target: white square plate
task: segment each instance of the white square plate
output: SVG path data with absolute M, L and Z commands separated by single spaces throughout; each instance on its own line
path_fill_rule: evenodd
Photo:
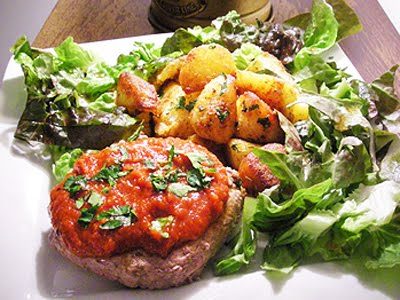
M 53 183 L 51 177 L 50 164 L 28 153 L 23 155 L 16 149 L 13 138 L 16 125 L 25 105 L 25 96 L 22 72 L 19 65 L 10 59 L 5 75 L 2 89 L 0 91 L 0 173 L 1 209 L 0 225 L 1 231 L 0 262 L 0 290 L 2 299 L 20 299 L 63 298 L 67 297 L 105 299 L 120 299 L 129 297 L 135 299 L 272 299 L 383 299 L 400 297 L 400 268 L 390 270 L 370 271 L 345 263 L 316 263 L 300 267 L 288 276 L 275 276 L 259 270 L 256 263 L 238 275 L 223 277 L 214 277 L 209 266 L 199 281 L 183 287 L 160 291 L 136 290 L 127 289 L 116 283 L 110 282 L 77 267 L 65 259 L 49 246 L 47 238 L 50 227 L 50 223 L 47 208 L 49 201 L 49 191 Z M 119 53 L 127 53 L 131 50 L 133 41 L 152 42 L 161 44 L 169 34 L 158 34 L 122 39 L 87 43 L 82 46 L 91 50 L 111 64 L 115 63 Z M 334 57 L 340 68 L 346 67 L 348 72 L 356 77 L 360 76 L 342 50 L 338 46 L 325 55 Z M 263 249 L 259 249 L 259 257 Z

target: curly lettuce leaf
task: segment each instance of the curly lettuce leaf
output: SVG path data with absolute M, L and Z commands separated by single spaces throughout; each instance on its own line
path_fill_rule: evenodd
M 336 187 L 346 187 L 355 183 L 360 183 L 364 181 L 368 173 L 372 171 L 372 165 L 371 158 L 366 147 L 361 140 L 353 136 L 348 136 L 341 140 L 338 151 L 335 156 L 332 168 L 332 177 Z
M 264 232 L 272 232 L 290 225 L 302 218 L 304 214 L 317 204 L 318 202 L 323 201 L 325 195 L 327 195 L 333 188 L 332 180 L 329 179 L 308 188 L 301 189 L 295 192 L 291 198 L 281 203 L 277 203 L 269 196 L 264 193 L 259 194 L 258 199 L 257 209 L 255 212 L 253 218 L 253 224 L 257 230 Z
M 310 210 L 306 216 L 294 224 L 289 229 L 278 231 L 272 235 L 271 242 L 264 252 L 264 260 L 262 268 L 268 271 L 276 271 L 287 273 L 291 271 L 300 264 L 303 259 L 319 253 L 326 260 L 349 258 L 355 255 L 364 261 L 367 268 L 391 267 L 399 263 L 398 246 L 400 236 L 398 232 L 399 226 L 395 212 L 400 202 L 400 185 L 390 180 L 373 186 L 360 185 L 344 202 L 331 205 L 322 210 L 317 208 Z
M 153 43 L 149 43 L 135 42 L 132 51 L 128 54 L 122 54 L 118 57 L 117 64 L 113 69 L 117 71 L 117 76 L 121 73 L 126 71 L 131 72 L 147 81 L 151 79 L 169 63 L 179 56 L 183 55 L 183 51 L 174 51 L 170 53 L 166 54 L 162 54 L 162 48 L 157 46 Z
M 375 227 L 382 226 L 390 222 L 396 209 L 400 202 L 400 184 L 392 181 L 386 181 L 373 186 L 368 186 L 362 185 L 350 195 L 344 205 L 349 205 L 346 209 L 346 214 L 347 216 L 341 226 L 341 228 L 350 232 L 357 233 L 365 229 Z
M 257 233 L 252 226 L 251 223 L 256 206 L 257 202 L 256 199 L 247 197 L 245 198 L 242 218 L 240 231 L 236 243 L 231 252 L 217 262 L 215 266 L 215 271 L 216 275 L 221 276 L 231 274 L 236 272 L 240 270 L 243 266 L 248 265 L 255 254 L 257 245 Z
M 161 55 L 165 55 L 170 54 L 174 52 L 180 51 L 185 54 L 186 54 L 192 49 L 202 44 L 202 40 L 201 40 L 193 34 L 188 31 L 188 30 L 180 28 L 181 29 L 176 30 L 172 36 L 166 39 L 162 47 L 161 51 Z
M 338 218 L 335 214 L 329 211 L 322 211 L 314 210 L 301 220 L 294 225 L 288 230 L 274 236 L 272 242 L 265 250 L 262 263 L 261 268 L 267 271 L 276 271 L 284 273 L 289 273 L 305 258 L 321 235 L 328 231 Z
M 378 257 L 373 259 L 368 260 L 365 264 L 366 268 L 371 269 L 388 268 L 392 268 L 398 265 L 400 265 L 400 237 L 398 234 L 399 231 L 395 232 L 393 232 L 393 235 L 397 235 L 398 237 L 399 242 L 392 244 L 387 245 L 389 246 L 384 247 Z M 399 230 L 399 228 L 396 229 Z
M 293 75 L 301 87 L 312 92 L 315 91 L 319 91 L 320 86 L 324 83 L 326 86 L 330 87 L 336 84 L 345 78 L 350 76 L 344 72 L 336 67 L 333 63 L 328 63 L 319 56 L 310 56 L 308 65 L 304 67 L 300 70 L 296 70 L 296 71 Z
M 337 42 L 344 39 L 361 31 L 363 27 L 355 11 L 343 0 L 326 0 L 326 2 L 332 6 L 335 16 L 339 24 L 339 27 L 337 37 Z M 290 19 L 285 21 L 284 23 L 291 26 L 295 26 L 306 30 L 307 27 L 311 20 L 311 13 L 304 13 L 306 14 L 301 14 Z
M 73 168 L 75 162 L 83 153 L 82 149 L 77 148 L 70 151 L 68 151 L 63 154 L 56 160 L 55 161 L 52 167 L 52 171 L 55 178 L 57 182 L 58 182 L 62 181 L 65 177 Z
M 54 48 L 58 59 L 65 65 L 70 68 L 79 68 L 85 71 L 91 65 L 97 61 L 90 52 L 85 50 L 75 43 L 74 42 L 72 37 L 69 37 L 58 46 Z
M 269 151 L 261 149 L 254 149 L 253 152 L 260 160 L 262 163 L 267 165 L 271 170 L 273 174 L 281 180 L 282 184 L 293 186 L 297 189 L 305 188 L 305 182 L 302 181 L 299 175 L 299 169 L 294 167 L 290 162 L 288 155 L 279 152 L 273 151 Z
M 381 163 L 381 167 L 380 172 L 379 174 L 382 179 L 391 180 L 395 181 L 400 183 L 400 138 L 397 136 L 395 136 L 393 142 L 391 143 L 387 153 L 383 159 Z
M 296 56 L 294 60 L 295 69 L 300 70 L 309 64 L 311 60 L 311 56 L 320 54 L 332 47 L 336 42 L 339 26 L 332 8 L 325 0 L 314 0 L 311 15 L 311 21 L 306 30 L 304 36 L 304 46 Z
M 232 54 L 235 61 L 236 66 L 239 70 L 243 70 L 247 68 L 250 64 L 252 62 L 256 59 L 255 58 L 262 54 L 262 52 L 261 48 L 253 44 L 249 43 L 243 43 L 240 48 L 236 49 Z

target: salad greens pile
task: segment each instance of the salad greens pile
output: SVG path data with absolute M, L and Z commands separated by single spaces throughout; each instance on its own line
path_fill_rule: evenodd
M 343 38 L 344 32 L 351 33 L 357 31 L 360 25 L 348 26 L 340 23 L 342 19 L 326 1 L 316 0 L 310 16 L 304 16 L 309 19 L 304 36 L 304 47 L 295 56 L 291 72 L 303 92 L 297 102 L 303 102 L 309 104 L 309 120 L 292 124 L 280 114 L 280 124 L 286 135 L 286 154 L 258 149 L 252 151 L 280 180 L 280 184 L 264 191 L 254 198 L 248 196 L 245 200 L 241 230 L 230 253 L 216 264 L 216 274 L 223 275 L 234 273 L 250 263 L 256 252 L 258 235 L 267 233 L 268 241 L 264 251 L 261 269 L 289 273 L 311 255 L 326 261 L 356 258 L 363 260 L 366 269 L 390 268 L 400 263 L 400 140 L 398 135 L 400 126 L 400 101 L 394 93 L 394 81 L 397 65 L 370 84 L 352 78 L 333 63 L 324 61 L 320 54 L 334 45 L 338 39 Z M 292 26 L 303 19 L 299 17 L 289 21 Z M 241 63 L 246 67 L 245 58 Z M 243 52 L 248 56 L 249 51 Z
M 216 274 L 223 275 L 234 273 L 251 262 L 256 252 L 259 234 L 268 234 L 269 241 L 265 248 L 261 268 L 268 271 L 289 272 L 307 258 L 317 255 L 326 261 L 358 257 L 364 261 L 367 268 L 389 268 L 400 263 L 400 103 L 394 92 L 394 75 L 399 66 L 394 67 L 370 84 L 353 78 L 333 62 L 324 60 L 321 55 L 342 39 L 361 30 L 361 25 L 356 15 L 343 0 L 314 0 L 311 12 L 287 20 L 283 25 L 264 23 L 245 25 L 235 11 L 213 21 L 210 26 L 179 29 L 159 47 L 146 43 L 135 43 L 130 53 L 120 55 L 115 65 L 110 66 L 76 44 L 69 38 L 51 52 L 34 49 L 24 37 L 17 41 L 12 50 L 15 59 L 23 68 L 28 97 L 25 110 L 19 122 L 15 137 L 28 142 L 41 142 L 49 145 L 54 159 L 53 172 L 58 182 L 68 173 L 76 159 L 87 149 L 100 149 L 122 139 L 137 137 L 139 123 L 122 108 L 116 106 L 116 83 L 121 72 L 129 71 L 149 81 L 170 61 L 189 52 L 193 48 L 206 43 L 218 43 L 232 51 L 238 69 L 243 70 L 263 51 L 271 52 L 284 63 L 302 91 L 298 101 L 309 105 L 309 120 L 293 124 L 279 113 L 279 121 L 286 135 L 285 144 L 287 154 L 257 149 L 253 152 L 280 180 L 280 185 L 266 190 L 255 197 L 246 197 L 240 231 L 231 252 L 216 264 Z

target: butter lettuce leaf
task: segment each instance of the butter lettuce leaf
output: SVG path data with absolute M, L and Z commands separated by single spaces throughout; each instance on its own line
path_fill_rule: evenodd
M 363 27 L 355 11 L 343 0 L 326 0 L 326 2 L 332 6 L 335 16 L 335 17 L 339 24 L 339 28 L 337 36 L 337 42 L 344 39 L 361 31 Z M 295 26 L 306 30 L 308 25 L 311 20 L 311 13 L 304 13 L 287 20 L 284 23 L 291 26 Z
M 314 55 L 319 55 L 333 46 L 336 42 L 336 37 L 337 39 L 339 25 L 335 17 L 333 9 L 325 0 L 314 0 L 311 15 L 311 21 L 304 34 L 304 46 L 296 56 L 294 60 L 295 69 L 299 70 L 310 64 L 310 57 Z
M 243 266 L 248 265 L 255 254 L 257 245 L 257 233 L 252 226 L 251 223 L 254 212 L 256 208 L 257 201 L 253 198 L 247 197 L 244 202 L 243 214 L 241 222 L 241 226 L 239 234 L 236 243 L 231 252 L 217 262 L 215 266 L 215 272 L 217 276 L 226 275 L 234 273 L 240 270 Z
M 239 70 L 243 70 L 246 69 L 255 58 L 262 54 L 262 52 L 261 48 L 253 44 L 249 43 L 245 43 L 241 45 L 241 47 L 237 49 L 232 53 L 236 64 L 236 66 Z
M 76 148 L 78 149 L 73 149 L 64 153 L 53 163 L 52 168 L 53 174 L 57 182 L 58 182 L 62 181 L 69 172 L 72 171 L 75 162 L 83 153 L 82 149 Z

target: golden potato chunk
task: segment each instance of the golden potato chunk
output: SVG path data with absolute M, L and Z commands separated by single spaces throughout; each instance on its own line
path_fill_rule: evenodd
M 190 103 L 187 96 L 180 85 L 174 82 L 172 82 L 167 85 L 163 91 L 163 95 L 160 99 L 160 102 L 157 110 L 158 112 L 155 116 L 155 131 L 156 135 L 164 137 L 169 137 L 167 136 L 186 138 L 195 133 L 189 121 L 189 111 Z
M 267 52 L 263 52 L 261 55 L 257 56 L 253 62 L 248 66 L 246 70 L 261 74 L 265 74 L 274 73 L 280 78 L 290 83 L 295 84 L 295 83 L 292 77 L 288 72 L 280 60 L 273 55 Z
M 236 104 L 237 96 L 234 83 L 235 79 L 233 76 L 227 75 L 221 75 L 208 83 L 200 94 L 196 103 L 190 115 L 191 123 L 196 134 L 203 138 L 208 139 L 217 143 L 227 143 L 235 131 L 236 113 Z
M 170 62 L 157 74 L 153 83 L 157 90 L 167 81 L 176 79 L 178 76 L 181 68 L 185 60 L 186 56 L 182 56 Z
M 251 92 L 246 92 L 237 99 L 237 123 L 236 136 L 240 138 L 258 143 L 280 142 L 284 136 L 284 134 L 280 126 L 277 114 L 272 110 L 270 106 L 263 101 L 255 94 Z
M 273 108 L 278 110 L 286 115 L 286 106 L 291 103 L 297 100 L 299 93 L 296 86 L 277 77 L 265 74 L 259 74 L 249 71 L 238 71 L 237 74 L 236 86 L 238 87 L 240 93 L 247 91 L 251 91 Z
M 237 170 L 238 170 L 241 162 L 252 150 L 256 148 L 261 147 L 261 145 L 259 145 L 242 140 L 243 139 L 232 138 L 228 143 L 226 146 L 226 152 L 227 160 L 230 166 Z
M 216 77 L 222 74 L 226 74 L 235 75 L 236 71 L 236 67 L 232 54 L 225 48 L 216 44 L 210 44 L 197 47 L 191 50 L 188 54 L 182 67 L 181 68 L 179 76 L 179 82 L 186 92 L 200 91 L 204 88 L 206 84 Z
M 248 192 L 255 194 L 273 186 L 280 183 L 279 179 L 275 176 L 272 173 L 268 166 L 262 163 L 253 153 L 249 153 L 242 161 L 239 167 L 239 175 L 242 181 L 243 187 L 245 187 Z M 282 153 L 286 153 L 285 147 L 281 144 L 272 143 L 264 146 L 260 149 L 280 152 Z
M 126 107 L 129 113 L 133 115 L 136 115 L 142 112 L 146 112 L 155 113 L 159 101 L 157 93 L 154 86 L 139 77 L 132 74 L 128 72 L 123 72 L 119 77 L 117 88 L 117 96 L 116 103 L 117 105 Z

